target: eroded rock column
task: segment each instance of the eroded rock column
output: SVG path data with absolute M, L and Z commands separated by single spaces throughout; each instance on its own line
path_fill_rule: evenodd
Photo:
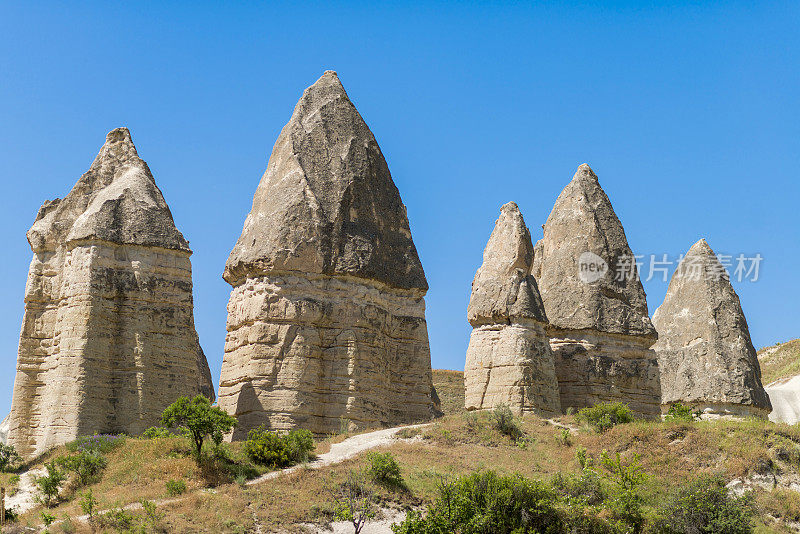
M 305 91 L 276 142 L 239 239 L 226 264 L 224 277 L 233 287 L 228 307 L 227 337 L 219 393 L 219 406 L 240 419 L 233 439 L 244 437 L 250 429 L 262 424 L 279 431 L 299 427 L 321 434 L 338 431 L 344 423 L 354 429 L 387 426 L 426 420 L 438 413 L 438 400 L 433 390 L 424 298 L 428 286 L 412 239 L 405 209 L 376 140 L 347 95 L 335 72 L 329 71 Z
M 532 412 L 545 416 L 550 416 L 560 413 L 559 390 L 549 340 L 545 331 L 547 319 L 535 279 L 530 273 L 533 260 L 533 247 L 528 229 L 516 204 L 512 202 L 503 206 L 483 255 L 483 263 L 474 278 L 468 312 L 468 319 L 473 328 L 467 352 L 465 368 L 465 405 L 468 410 L 490 409 L 505 403 L 517 413 Z

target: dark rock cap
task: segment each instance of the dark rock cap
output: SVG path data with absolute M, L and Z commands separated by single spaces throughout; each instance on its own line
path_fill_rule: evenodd
M 290 120 L 280 133 L 254 197 L 252 209 L 245 222 L 242 233 L 227 261 L 224 276 L 225 280 L 234 285 L 244 277 L 272 272 L 293 271 L 331 275 L 345 275 L 382 282 L 394 288 L 428 290 L 425 275 L 412 239 L 405 207 L 374 136 L 348 97 L 335 72 L 327 70 L 318 81 L 306 90 L 296 106 Z
M 27 237 L 33 251 L 51 250 L 70 241 L 89 239 L 98 239 L 121 244 L 133 244 L 189 251 L 188 243 L 176 228 L 170 211 L 147 165 L 138 155 L 127 128 L 117 128 L 107 134 L 106 141 L 88 171 L 84 173 L 65 198 L 45 202 L 40 209 L 35 222 L 28 232 Z
M 738 297 L 723 266 L 705 239 L 701 239 L 689 249 L 673 275 L 664 301 L 653 316 L 653 322 L 659 333 L 659 341 L 653 346 L 659 357 L 663 402 L 695 402 L 748 405 L 771 412 L 770 400 L 761 383 L 761 373 L 756 351 L 752 344 L 746 319 Z
M 587 164 L 582 164 L 570 182 L 560 194 L 543 228 L 543 237 L 536 245 L 533 273 L 537 281 L 548 319 L 556 328 L 571 329 L 592 329 L 604 332 L 655 338 L 657 334 L 649 318 L 644 289 L 635 271 L 635 261 L 622 226 L 607 196 L 599 184 L 597 177 Z M 597 264 L 605 264 L 606 269 L 602 276 L 595 276 L 593 271 L 584 279 L 580 270 L 585 266 L 586 259 Z M 629 272 L 619 268 L 626 260 L 632 264 Z
M 535 279 L 530 273 L 534 257 L 534 253 L 530 233 L 518 208 L 514 201 L 501 206 L 501 211 L 483 254 L 483 263 L 476 273 L 472 285 L 472 291 L 468 311 L 468 320 L 474 326 L 490 323 L 508 323 L 513 318 L 530 318 L 543 323 L 548 322 Z

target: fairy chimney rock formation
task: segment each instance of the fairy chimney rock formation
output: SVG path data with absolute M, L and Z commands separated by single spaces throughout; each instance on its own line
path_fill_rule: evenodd
M 473 328 L 467 351 L 465 370 L 465 405 L 468 410 L 490 409 L 505 403 L 517 413 L 534 412 L 549 417 L 561 412 L 558 387 L 549 340 L 545 330 L 547 319 L 536 282 L 531 274 L 533 247 L 530 234 L 516 203 L 510 202 L 503 206 L 483 255 L 483 261 L 474 278 L 468 312 L 468 319 Z
M 596 176 L 588 165 L 582 164 L 559 196 L 543 228 L 543 238 L 536 244 L 533 270 L 551 327 L 550 334 L 563 409 L 577 409 L 608 401 L 620 401 L 628 404 L 634 412 L 647 417 L 660 414 L 660 395 L 659 374 L 656 355 L 650 348 L 658 336 L 649 318 L 645 295 L 624 230 Z
M 405 209 L 376 139 L 348 97 L 335 72 L 327 71 L 301 98 L 275 144 L 240 237 L 227 261 L 223 278 L 233 286 L 228 306 L 227 333 L 219 394 L 219 406 L 240 419 L 232 438 L 245 437 L 248 430 L 262 424 L 280 430 L 302 427 L 319 434 L 338 431 L 343 423 L 358 428 L 393 425 L 428 419 L 438 411 L 438 400 L 433 390 L 424 298 L 428 286 L 411 234 Z
M 20 338 L 17 369 L 7 439 L 26 459 L 82 435 L 98 432 L 137 434 L 157 423 L 164 408 L 181 395 L 203 394 L 213 398 L 213 388 L 209 369 L 194 327 L 191 265 L 189 244 L 177 229 L 169 209 L 146 163 L 139 157 L 126 127 L 110 131 L 98 156 L 65 198 L 44 202 L 27 236 L 33 252 L 25 293 L 25 310 Z
M 661 378 L 663 411 L 668 410 L 669 405 L 675 403 L 689 405 L 710 415 L 756 416 L 766 417 L 772 409 L 770 400 L 762 385 L 760 367 L 739 299 L 730 282 L 727 272 L 705 240 L 701 239 L 689 249 L 673 275 L 664 301 L 652 317 L 660 338 L 654 347 L 658 355 Z

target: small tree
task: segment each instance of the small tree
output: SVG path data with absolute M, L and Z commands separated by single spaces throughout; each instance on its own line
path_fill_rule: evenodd
M 37 486 L 44 504 L 49 507 L 58 498 L 60 485 L 65 481 L 66 477 L 65 473 L 61 471 L 55 461 L 51 461 L 45 465 L 47 473 L 46 475 L 38 476 L 34 478 L 34 482 Z
M 376 502 L 375 490 L 366 480 L 364 473 L 350 470 L 346 480 L 331 490 L 333 500 L 335 508 L 335 519 L 350 522 L 354 528 L 354 534 L 360 534 L 367 521 L 373 519 L 376 514 Z
M 185 429 L 191 437 L 194 457 L 197 463 L 201 464 L 201 453 L 204 439 L 210 436 L 213 441 L 218 444 L 222 442 L 223 435 L 233 429 L 237 423 L 236 418 L 231 416 L 217 406 L 212 406 L 209 399 L 201 395 L 198 395 L 192 399 L 181 397 L 163 411 L 161 422 L 168 427 L 179 427 Z

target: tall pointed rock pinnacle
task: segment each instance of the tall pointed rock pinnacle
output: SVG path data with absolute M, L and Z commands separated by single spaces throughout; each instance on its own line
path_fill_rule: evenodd
M 220 386 L 220 406 L 241 419 L 234 438 L 263 423 L 278 430 L 301 426 L 320 434 L 338 430 L 343 419 L 360 428 L 424 420 L 437 413 L 438 400 L 433 392 L 424 300 L 428 286 L 411 234 L 405 208 L 375 138 L 348 97 L 336 73 L 328 71 L 313 85 L 306 89 L 276 141 L 241 234 L 227 261 L 224 277 L 233 287 L 228 308 L 228 330 Z
M 95 160 L 64 199 L 45 202 L 27 236 L 33 252 L 25 294 L 25 313 L 21 332 L 8 439 L 24 457 L 31 457 L 82 435 L 100 432 L 136 434 L 157 423 L 164 408 L 182 395 L 204 394 L 213 398 L 211 375 L 194 328 L 190 252 L 188 243 L 175 226 L 172 215 L 145 162 L 139 157 L 126 127 L 111 131 Z
M 728 273 L 706 241 L 702 238 L 689 249 L 673 275 L 664 301 L 654 314 L 653 321 L 659 333 L 659 340 L 654 346 L 659 358 L 662 389 L 662 401 L 666 407 L 676 402 L 692 406 L 709 414 L 766 417 L 771 410 L 770 400 L 762 385 L 760 367 L 749 333 L 748 327 L 739 299 L 730 282 Z
M 533 273 L 538 283 L 547 316 L 552 326 L 550 331 L 563 408 L 581 408 L 605 401 L 627 402 L 633 410 L 643 415 L 654 416 L 660 412 L 660 389 L 656 356 L 649 348 L 658 337 L 648 315 L 646 298 L 624 230 L 595 174 L 588 165 L 582 164 L 559 196 L 543 228 L 543 238 L 536 244 Z
M 348 97 L 335 71 L 328 71 L 313 85 L 306 89 L 274 146 L 267 168 L 255 193 L 252 209 L 245 222 L 242 233 L 226 264 L 225 279 L 235 285 L 250 273 L 292 271 L 330 275 L 350 276 L 380 282 L 394 288 L 415 290 L 424 293 L 428 288 L 422 266 L 412 239 L 406 211 L 382 153 L 372 133 Z
M 547 320 L 537 285 L 531 273 L 534 254 L 530 233 L 516 204 L 511 201 L 503 206 L 483 255 L 483 263 L 474 277 L 467 317 L 473 328 L 467 352 L 465 370 L 465 405 L 468 410 L 490 409 L 505 403 L 518 413 L 530 411 L 549 416 L 560 413 L 559 391 L 548 337 L 545 331 Z

